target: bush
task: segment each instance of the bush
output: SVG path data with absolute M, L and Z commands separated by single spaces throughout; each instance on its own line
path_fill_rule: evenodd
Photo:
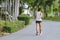
M 5 21 L 1 20 L 0 21 L 0 27 L 6 26 L 5 25 Z
M 24 21 L 17 21 L 11 22 L 7 21 L 6 24 L 5 23 L 1 23 L 5 25 L 1 25 L 0 24 L 0 28 L 2 26 L 2 30 L 0 30 L 0 31 L 4 32 L 8 32 L 9 33 L 15 32 L 20 29 L 24 27 L 25 23 Z
M 30 16 L 29 16 L 26 14 L 22 14 L 18 16 L 18 20 L 20 20 L 25 21 L 25 25 L 29 24 L 30 20 Z
M 2 30 L 5 25 L 5 21 L 0 20 L 0 31 L 2 31 Z
M 56 12 L 58 11 L 58 7 L 56 7 L 52 10 Z
M 5 28 L 6 28 L 6 32 L 10 32 L 11 33 L 11 32 L 14 32 L 24 27 L 25 24 L 24 21 L 6 22 L 6 25 Z M 7 27 L 7 28 L 6 27 Z

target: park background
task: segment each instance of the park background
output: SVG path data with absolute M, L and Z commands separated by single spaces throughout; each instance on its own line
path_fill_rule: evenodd
M 37 10 L 38 7 L 41 7 L 43 15 L 42 19 L 45 20 L 50 20 L 60 22 L 60 0 L 0 0 L 0 36 L 5 36 L 3 35 L 8 34 L 16 32 L 19 30 L 23 29 L 21 28 L 26 28 L 24 27 L 30 24 L 32 24 L 30 21 L 30 20 L 35 18 L 34 15 L 34 14 Z

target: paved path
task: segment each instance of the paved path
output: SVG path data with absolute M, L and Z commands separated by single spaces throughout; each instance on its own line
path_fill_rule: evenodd
M 32 24 L 27 26 L 27 27 L 17 32 L 13 33 L 10 35 L 2 37 L 0 37 L 0 40 L 60 40 L 60 22 L 47 21 L 45 19 L 43 22 L 43 35 L 41 37 L 40 35 L 36 36 L 35 33 L 35 20 L 31 20 L 32 22 Z

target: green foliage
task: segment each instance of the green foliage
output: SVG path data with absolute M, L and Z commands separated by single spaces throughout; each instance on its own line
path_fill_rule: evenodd
M 2 30 L 5 25 L 5 21 L 0 20 L 0 31 L 2 31 Z
M 15 32 L 20 29 L 24 27 L 25 23 L 24 21 L 16 21 L 12 22 L 6 21 L 6 22 L 5 24 L 5 20 L 4 22 L 0 23 L 0 25 L 1 23 L 0 28 L 2 27 L 2 29 L 0 31 L 5 32 L 9 32 L 10 33 Z M 4 25 L 3 26 L 3 24 L 4 24 Z
M 20 7 L 19 10 L 19 16 L 23 11 L 23 7 Z
M 20 20 L 25 21 L 25 25 L 29 24 L 30 20 L 30 16 L 29 16 L 26 14 L 22 14 L 18 16 L 18 20 Z
M 48 5 L 46 10 L 48 14 L 49 12 L 50 14 L 51 10 Z
M 54 3 L 52 2 L 56 0 L 47 0 L 46 3 L 46 5 L 50 6 Z
M 5 21 L 1 20 L 0 21 L 0 27 L 6 26 L 5 25 Z
M 56 7 L 52 10 L 56 12 L 58 11 L 58 8 Z
M 59 18 L 55 16 L 53 17 L 51 16 L 48 17 L 44 19 L 43 17 L 44 20 L 49 20 L 56 21 L 60 21 L 60 18 Z
M 14 22 L 6 22 L 6 26 L 4 27 L 8 27 L 6 29 L 6 32 L 14 32 L 24 27 L 25 24 L 24 21 L 16 21 Z

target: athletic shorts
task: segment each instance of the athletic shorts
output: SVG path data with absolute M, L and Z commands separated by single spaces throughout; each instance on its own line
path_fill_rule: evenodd
M 36 21 L 36 23 L 41 23 L 43 21 Z

